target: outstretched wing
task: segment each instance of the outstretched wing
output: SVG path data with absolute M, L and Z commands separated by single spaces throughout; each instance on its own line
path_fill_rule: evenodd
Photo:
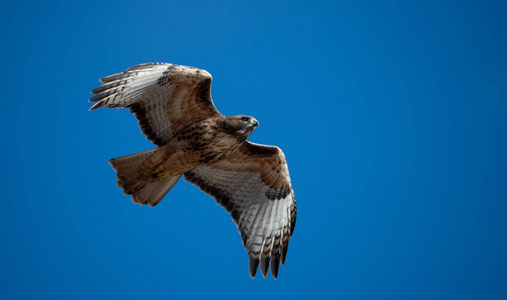
M 283 152 L 278 147 L 267 146 L 246 142 L 229 157 L 211 166 L 201 167 L 185 173 L 185 179 L 196 185 L 203 191 L 210 195 L 230 213 L 240 232 L 244 247 L 248 250 L 250 275 L 254 278 L 259 265 L 263 276 L 266 277 L 271 259 L 271 275 L 276 279 L 278 275 L 279 263 L 284 264 L 289 242 L 289 238 L 292 234 L 295 226 L 297 213 L 295 197 L 290 180 L 288 169 Z
M 89 102 L 98 102 L 89 109 L 93 110 L 101 107 L 116 108 L 128 108 L 137 118 L 142 131 L 153 143 L 160 146 L 165 144 L 178 130 L 195 122 L 220 115 L 212 101 L 210 91 L 212 77 L 207 71 L 191 67 L 164 63 L 146 63 L 131 67 L 125 72 L 108 76 L 100 79 L 103 84 L 90 92 L 96 96 L 89 98 Z

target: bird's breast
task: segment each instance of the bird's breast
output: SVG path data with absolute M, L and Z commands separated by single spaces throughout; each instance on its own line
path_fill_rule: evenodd
M 175 138 L 180 145 L 180 149 L 186 154 L 188 161 L 206 165 L 214 163 L 222 159 L 236 150 L 240 144 L 237 138 L 227 133 L 223 132 L 208 124 L 196 124 L 181 132 Z

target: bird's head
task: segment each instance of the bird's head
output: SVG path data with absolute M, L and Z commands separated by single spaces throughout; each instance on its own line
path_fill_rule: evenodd
M 247 138 L 254 130 L 258 125 L 259 127 L 259 122 L 254 118 L 250 116 L 244 115 L 239 115 L 235 116 L 225 117 L 224 124 L 229 132 L 234 135 L 241 137 Z

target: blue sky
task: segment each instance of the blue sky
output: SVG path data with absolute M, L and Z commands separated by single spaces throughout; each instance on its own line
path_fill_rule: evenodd
M 507 299 L 507 138 L 507 5 L 500 1 L 177 1 L 42 1 L 15 1 L 1 4 L 0 33 L 2 105 L 0 112 L 1 131 L 0 262 L 0 290 L 5 299 L 82 299 L 262 298 L 319 299 Z M 116 187 L 115 176 L 107 161 L 112 158 L 153 148 L 141 133 L 133 116 L 125 110 L 101 110 L 89 112 L 89 91 L 99 84 L 98 79 L 140 63 L 161 61 L 206 68 L 213 76 L 212 97 L 224 115 L 249 114 L 262 123 L 249 140 L 277 145 L 285 151 L 298 203 L 298 221 L 285 266 L 281 267 L 278 280 L 248 277 L 248 258 L 235 226 L 225 210 L 191 184 L 181 181 L 155 209 L 136 205 Z

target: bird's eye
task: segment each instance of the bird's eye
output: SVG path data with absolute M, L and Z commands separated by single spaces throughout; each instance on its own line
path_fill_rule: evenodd
M 245 117 L 241 118 L 241 120 L 245 122 L 249 121 L 249 119 Z

